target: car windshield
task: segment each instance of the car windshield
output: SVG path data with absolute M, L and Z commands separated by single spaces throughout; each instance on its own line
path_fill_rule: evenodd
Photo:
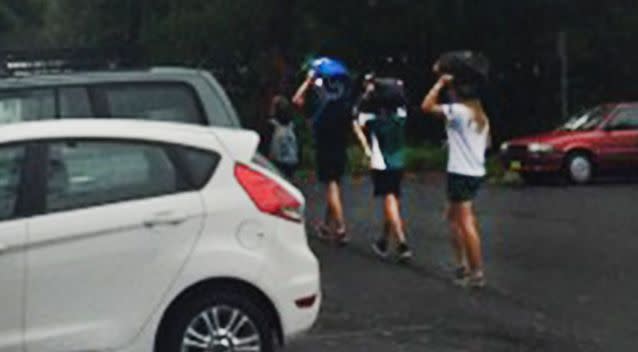
M 559 128 L 559 130 L 566 131 L 586 131 L 595 129 L 603 121 L 605 117 L 609 112 L 610 108 L 605 106 L 598 106 L 594 108 L 589 110 L 588 110 L 583 113 L 578 115 L 571 118 Z

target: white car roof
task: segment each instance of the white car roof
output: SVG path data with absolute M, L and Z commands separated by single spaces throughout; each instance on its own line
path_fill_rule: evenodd
M 218 141 L 215 137 L 215 130 L 225 130 L 225 128 L 217 127 L 204 127 L 182 123 L 127 119 L 110 119 L 88 118 L 86 119 L 66 119 L 13 123 L 0 126 L 0 144 L 12 143 L 24 141 L 46 139 L 71 138 L 125 139 L 139 140 L 153 142 L 167 142 L 209 149 L 213 140 Z

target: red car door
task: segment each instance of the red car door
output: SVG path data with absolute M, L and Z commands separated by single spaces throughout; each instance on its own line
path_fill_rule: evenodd
M 601 144 L 600 157 L 600 162 L 609 168 L 614 169 L 629 169 L 638 170 L 638 107 L 624 107 L 618 109 L 610 121 L 606 124 L 605 129 L 606 133 Z

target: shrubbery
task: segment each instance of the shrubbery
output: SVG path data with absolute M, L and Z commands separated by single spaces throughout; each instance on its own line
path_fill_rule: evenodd
M 410 173 L 433 172 L 444 172 L 446 168 L 447 158 L 447 149 L 426 143 L 418 146 L 410 146 L 406 148 L 405 153 L 406 172 Z M 348 156 L 347 173 L 353 176 L 362 176 L 367 174 L 369 170 L 366 159 L 362 150 L 358 145 L 350 145 L 347 152 Z M 304 176 L 312 173 L 315 168 L 313 146 L 310 144 L 303 147 L 303 156 L 302 163 L 299 169 L 299 173 Z M 487 160 L 488 178 L 502 179 L 504 171 L 497 156 L 490 156 Z

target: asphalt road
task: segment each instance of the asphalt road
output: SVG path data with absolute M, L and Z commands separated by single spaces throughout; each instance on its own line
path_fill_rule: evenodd
M 638 254 L 638 182 L 617 184 L 607 183 L 583 187 L 533 187 L 487 186 L 482 192 L 477 203 L 483 239 L 489 286 L 483 291 L 475 292 L 453 286 L 449 281 L 450 253 L 447 227 L 440 217 L 444 197 L 442 176 L 428 175 L 405 182 L 403 202 L 411 244 L 416 255 L 409 266 L 377 259 L 370 250 L 369 243 L 380 231 L 380 205 L 372 200 L 369 180 L 345 182 L 345 200 L 353 242 L 346 248 L 337 248 L 316 240 L 310 242 L 322 265 L 324 300 L 319 320 L 312 331 L 286 348 L 289 352 L 461 351 L 634 351 L 638 342 L 638 267 L 633 263 Z M 308 210 L 311 220 L 320 214 L 320 186 L 306 183 L 303 187 L 308 199 Z

